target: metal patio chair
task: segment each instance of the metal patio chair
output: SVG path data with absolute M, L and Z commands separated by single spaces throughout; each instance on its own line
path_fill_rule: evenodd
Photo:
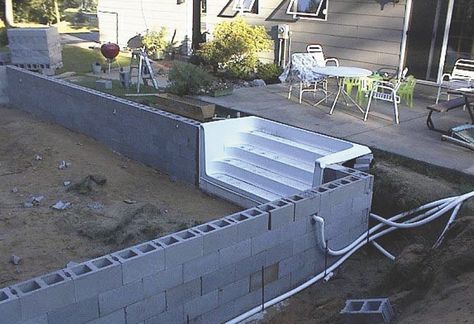
M 405 68 L 402 73 L 401 77 L 397 79 L 396 84 L 388 81 L 381 81 L 383 80 L 376 81 L 371 91 L 370 90 L 369 98 L 366 110 L 364 116 L 364 121 L 367 120 L 371 104 L 373 99 L 377 99 L 393 103 L 394 111 L 394 115 L 395 123 L 398 124 L 400 123 L 399 116 L 398 104 L 400 103 L 400 97 L 397 93 L 399 89 L 401 84 L 404 80 L 409 69 Z
M 327 77 L 314 72 L 315 61 L 313 56 L 309 53 L 293 53 L 291 56 L 291 60 L 280 77 L 278 78 L 283 82 L 289 82 L 290 86 L 289 85 L 288 99 L 291 98 L 293 87 L 295 83 L 298 83 L 299 91 L 299 103 L 302 104 L 302 96 L 304 92 L 313 92 L 313 96 L 318 91 L 322 91 L 327 98 L 327 91 L 324 84 Z
M 466 59 L 458 59 L 455 63 L 454 67 L 451 73 L 447 73 L 443 74 L 441 83 L 438 86 L 438 91 L 436 100 L 436 104 L 438 104 L 439 99 L 442 93 L 442 89 L 452 90 L 454 89 L 474 86 L 474 60 Z M 450 98 L 449 93 L 446 93 L 448 97 L 448 101 Z

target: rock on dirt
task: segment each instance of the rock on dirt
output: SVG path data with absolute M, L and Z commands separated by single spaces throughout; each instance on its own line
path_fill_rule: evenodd
M 13 254 L 10 259 L 10 262 L 15 265 L 19 265 L 19 264 L 22 260 L 22 258 Z
M 96 175 L 89 175 L 82 179 L 80 182 L 70 185 L 67 189 L 68 192 L 75 192 L 81 194 L 87 194 L 95 190 L 96 185 L 101 186 L 105 185 L 107 181 L 106 177 L 102 175 L 94 174 Z

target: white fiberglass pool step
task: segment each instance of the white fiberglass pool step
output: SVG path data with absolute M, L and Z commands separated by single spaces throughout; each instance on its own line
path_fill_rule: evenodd
M 200 185 L 202 189 L 247 207 L 284 197 L 306 190 L 321 183 L 323 170 L 327 165 L 344 162 L 371 153 L 367 147 L 344 141 L 255 117 L 242 118 L 206 123 L 201 125 L 200 136 Z

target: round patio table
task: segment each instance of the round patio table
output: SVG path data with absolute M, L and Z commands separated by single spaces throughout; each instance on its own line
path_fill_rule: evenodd
M 346 98 L 350 100 L 363 114 L 365 110 L 361 108 L 350 96 L 344 89 L 343 83 L 343 79 L 348 77 L 352 78 L 365 77 L 372 75 L 371 71 L 366 69 L 354 67 L 346 66 L 332 66 L 320 67 L 318 66 L 313 68 L 315 73 L 316 73 L 330 77 L 336 77 L 338 80 L 337 84 L 338 86 L 338 90 L 337 92 L 329 114 L 332 114 L 339 98 L 342 92 L 344 100 L 347 102 Z

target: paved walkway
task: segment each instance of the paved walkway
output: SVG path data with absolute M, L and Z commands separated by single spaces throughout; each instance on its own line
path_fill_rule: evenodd
M 328 114 L 331 102 L 314 107 L 310 104 L 314 101 L 311 94 L 306 93 L 305 103 L 299 105 L 294 97 L 290 101 L 286 99 L 286 87 L 280 84 L 264 87 L 246 88 L 236 89 L 233 95 L 215 98 L 209 97 L 201 97 L 201 99 L 232 109 L 313 131 L 345 139 L 375 148 L 439 166 L 456 170 L 474 176 L 474 151 L 449 143 L 440 140 L 440 134 L 429 130 L 425 124 L 427 113 L 426 106 L 434 101 L 433 93 L 428 93 L 415 99 L 414 108 L 410 109 L 404 104 L 400 107 L 400 124 L 396 126 L 391 119 L 393 112 L 392 106 L 387 103 L 377 101 L 370 107 L 374 112 L 366 123 L 362 119 L 362 114 L 353 107 L 344 105 L 344 101 L 340 101 L 333 115 Z M 469 120 L 467 111 L 459 110 L 436 116 L 437 126 L 448 129 L 453 126 L 465 123 Z

